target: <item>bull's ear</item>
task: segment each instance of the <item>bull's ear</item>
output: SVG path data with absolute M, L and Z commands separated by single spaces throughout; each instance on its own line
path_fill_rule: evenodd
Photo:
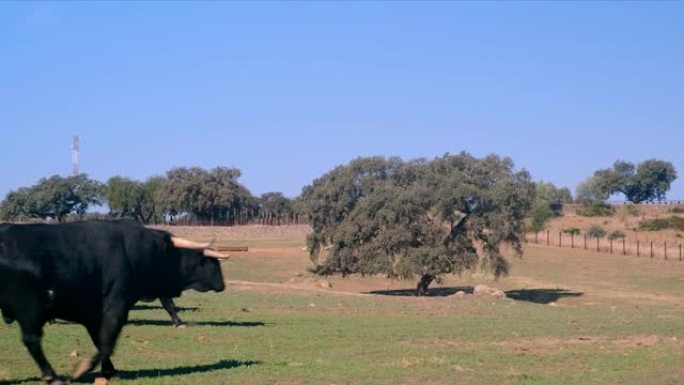
M 208 249 L 208 248 L 203 250 L 203 255 L 207 257 L 215 258 L 221 260 L 228 260 L 230 257 L 230 255 L 226 253 L 221 253 L 213 249 Z

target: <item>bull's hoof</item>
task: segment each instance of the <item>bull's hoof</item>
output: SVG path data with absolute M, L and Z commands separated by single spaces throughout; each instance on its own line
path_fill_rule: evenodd
M 85 374 L 89 372 L 93 369 L 92 361 L 89 359 L 90 360 L 85 360 L 80 362 L 74 372 L 72 376 L 73 380 L 78 379 Z
M 105 379 L 110 379 L 115 376 L 116 376 L 117 372 L 118 374 L 117 370 L 112 368 L 113 369 L 102 369 L 101 373 L 102 377 L 107 378 Z
M 48 384 L 51 385 L 65 385 L 65 382 L 64 382 L 60 379 L 56 377 L 50 376 L 46 377 L 43 377 L 42 380 Z

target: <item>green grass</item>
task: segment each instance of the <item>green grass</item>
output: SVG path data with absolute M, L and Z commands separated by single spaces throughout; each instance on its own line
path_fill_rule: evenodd
M 512 300 L 499 301 L 473 299 L 456 302 L 448 298 L 397 300 L 381 298 L 349 298 L 321 297 L 309 294 L 277 295 L 239 292 L 208 295 L 188 294 L 177 303 L 192 310 L 180 312 L 185 321 L 209 324 L 177 329 L 158 324 L 168 320 L 162 309 L 149 307 L 131 312 L 133 324 L 124 329 L 114 361 L 123 374 L 115 383 L 148 384 L 200 383 L 206 384 L 251 383 L 315 384 L 328 383 L 368 384 L 425 383 L 450 384 L 456 378 L 462 384 L 621 384 L 666 383 L 684 357 L 682 345 L 671 337 L 681 336 L 682 310 L 664 306 L 648 308 L 623 307 L 610 311 L 591 307 L 559 308 Z M 75 349 L 82 354 L 93 351 L 87 336 L 80 326 L 59 323 L 46 327 L 45 350 L 60 373 L 67 373 L 81 358 L 68 357 Z M 0 330 L 0 378 L 4 380 L 22 380 L 37 376 L 37 370 L 20 344 L 17 326 L 3 326 Z M 622 346 L 619 340 L 649 334 L 658 334 L 657 342 L 649 346 Z M 433 315 L 424 302 L 433 300 L 440 304 Z M 587 342 L 581 338 L 597 338 Z
M 676 384 L 684 382 L 684 335 L 682 327 L 684 312 L 681 275 L 684 264 L 655 262 L 625 257 L 540 249 L 531 249 L 523 260 L 513 260 L 513 276 L 492 285 L 510 289 L 547 290 L 563 287 L 582 295 L 555 298 L 560 307 L 546 305 L 552 298 L 541 298 L 543 304 L 511 299 L 432 297 L 353 296 L 303 290 L 278 290 L 232 286 L 222 293 L 187 293 L 177 301 L 182 319 L 195 324 L 185 329 L 174 329 L 159 303 L 143 304 L 131 313 L 131 325 L 125 326 L 113 361 L 122 374 L 112 384 L 518 384 Z M 47 326 L 43 345 L 51 362 L 61 375 L 70 373 L 74 365 L 94 350 L 82 326 L 59 323 Z M 21 344 L 17 325 L 0 325 L 0 384 L 38 383 L 39 371 Z M 281 265 L 262 263 L 266 257 L 258 254 L 236 257 L 226 270 L 229 278 L 283 283 L 286 260 Z M 480 279 L 466 277 L 445 282 L 446 286 L 457 283 L 474 284 Z M 288 261 L 305 270 L 306 255 Z M 93 375 L 82 380 L 92 384 Z M 75 349 L 80 357 L 68 356 Z M 653 301 L 639 295 L 653 296 Z M 357 278 L 360 285 L 368 282 Z
M 168 321 L 162 309 L 148 307 L 131 312 L 133 324 L 125 328 L 114 359 L 122 373 L 115 383 L 148 384 L 229 384 L 252 383 L 314 384 L 329 383 L 367 384 L 426 383 L 447 384 L 458 378 L 458 383 L 473 384 L 505 383 L 516 384 L 588 384 L 667 383 L 653 380 L 667 378 L 684 358 L 684 348 L 671 337 L 681 336 L 682 310 L 664 306 L 648 308 L 624 307 L 612 311 L 590 306 L 567 309 L 511 300 L 497 301 L 475 298 L 454 303 L 450 298 L 410 299 L 416 302 L 437 301 L 440 315 L 433 315 L 422 306 L 413 310 L 410 302 L 379 298 L 346 298 L 322 297 L 311 294 L 286 295 L 229 293 L 203 295 L 190 293 L 179 300 L 178 305 L 192 310 L 180 312 L 185 321 L 201 323 L 186 329 L 176 329 L 160 324 Z M 59 323 L 46 327 L 45 350 L 60 373 L 67 373 L 81 358 L 68 357 L 73 349 L 83 354 L 93 350 L 87 336 L 80 326 Z M 0 330 L 0 380 L 14 380 L 35 377 L 37 370 L 20 344 L 17 326 L 3 326 Z M 656 343 L 650 346 L 622 346 L 619 341 L 630 336 L 659 335 Z M 581 338 L 597 338 L 586 343 Z

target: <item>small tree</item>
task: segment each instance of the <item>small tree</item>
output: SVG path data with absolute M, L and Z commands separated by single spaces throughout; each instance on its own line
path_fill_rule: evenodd
M 609 189 L 595 176 L 593 176 L 579 184 L 576 193 L 576 201 L 586 207 L 594 207 L 602 205 L 607 200 L 611 193 Z
M 550 219 L 554 217 L 554 213 L 551 209 L 548 204 L 543 203 L 536 206 L 532 209 L 531 213 L 530 226 L 530 230 L 536 233 L 543 230 L 546 226 L 546 224 Z
M 574 236 L 579 235 L 581 232 L 579 228 L 574 227 L 570 227 L 563 230 L 564 233 Z
M 592 238 L 604 238 L 606 235 L 606 231 L 601 227 L 597 225 L 591 225 L 587 231 L 587 235 Z
M 625 238 L 626 236 L 623 232 L 619 230 L 615 230 L 608 235 L 608 239 L 611 240 L 615 240 Z

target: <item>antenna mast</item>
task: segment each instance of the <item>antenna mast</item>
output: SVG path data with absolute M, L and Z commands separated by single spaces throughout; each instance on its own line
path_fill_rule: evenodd
M 72 172 L 74 176 L 78 175 L 79 173 L 79 158 L 80 140 L 79 136 L 75 135 L 74 135 L 72 139 Z

